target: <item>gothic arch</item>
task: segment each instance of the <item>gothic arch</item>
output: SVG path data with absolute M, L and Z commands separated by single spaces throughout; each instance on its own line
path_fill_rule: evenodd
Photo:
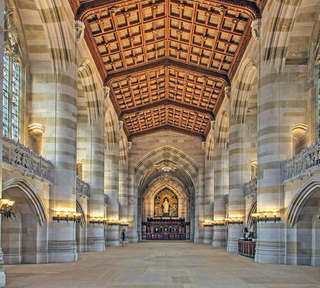
M 316 179 L 310 179 L 301 187 L 296 195 L 293 199 L 287 211 L 287 216 L 286 214 L 287 222 L 292 228 L 295 224 L 296 224 L 302 211 L 305 206 L 306 202 L 310 199 L 316 190 L 320 188 L 320 181 Z
M 227 148 L 229 144 L 229 114 L 224 108 L 221 113 L 222 114 L 219 114 L 216 121 L 217 121 L 217 123 L 215 131 L 215 135 L 216 141 L 222 149 L 227 149 Z
M 85 98 L 86 106 L 89 117 L 88 122 L 90 123 L 94 123 L 98 122 L 100 117 L 102 117 L 102 108 L 103 106 L 101 102 L 102 96 L 99 90 L 97 82 L 95 78 L 94 71 L 89 60 L 85 58 L 79 66 L 78 71 L 78 76 L 82 86 Z M 82 101 L 81 97 L 78 101 Z
M 253 219 L 254 220 L 252 216 L 253 213 L 257 213 L 257 201 L 255 200 L 252 204 L 252 205 L 249 211 L 247 218 L 247 225 L 250 229 L 253 225 L 254 223 Z
M 210 133 L 209 131 L 206 141 L 206 159 L 211 163 L 213 163 L 214 157 L 214 130 L 212 129 L 210 129 Z
M 27 201 L 30 205 L 31 209 L 35 212 L 33 213 L 38 216 L 39 224 L 42 226 L 47 223 L 48 215 L 48 214 L 44 205 L 42 201 L 35 188 L 25 180 L 21 178 L 13 178 L 3 183 L 3 192 L 4 192 L 12 188 L 18 188 L 23 194 Z
M 86 224 L 86 218 L 84 210 L 82 207 L 82 206 L 79 200 L 77 198 L 76 203 L 76 211 L 79 213 L 81 213 L 80 223 L 83 228 Z
M 111 107 L 106 111 L 105 118 L 105 143 L 107 144 L 108 148 L 113 148 L 114 146 L 118 141 L 118 125 L 116 122 L 116 117 L 113 112 Z
M 164 146 L 152 151 L 143 157 L 140 161 L 136 163 L 134 170 L 135 170 L 135 182 L 138 186 L 140 184 L 142 179 L 146 174 L 154 165 L 159 163 L 163 161 L 170 161 L 174 163 L 178 166 L 184 169 L 186 173 L 192 181 L 194 186 L 197 187 L 198 173 L 199 168 L 195 161 L 183 152 L 171 146 L 166 145 Z
M 244 122 L 245 118 L 249 105 L 250 94 L 251 94 L 254 84 L 258 81 L 257 76 L 258 71 L 256 66 L 252 58 L 247 58 L 249 59 L 244 60 L 240 67 L 239 72 L 240 77 L 235 89 L 235 96 L 232 102 L 231 111 L 231 115 L 236 117 L 237 120 L 242 123 Z

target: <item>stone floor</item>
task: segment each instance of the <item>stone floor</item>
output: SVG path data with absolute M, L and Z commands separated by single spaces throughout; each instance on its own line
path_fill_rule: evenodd
M 159 241 L 130 244 L 126 247 L 107 248 L 106 252 L 79 254 L 79 262 L 60 264 L 52 264 L 5 266 L 7 278 L 7 287 L 18 287 L 49 288 L 57 287 L 62 288 L 75 287 L 79 288 L 120 287 L 124 288 L 139 287 L 148 287 L 157 288 L 164 287 L 175 288 L 216 287 L 225 288 L 229 287 L 276 288 L 320 288 L 320 267 L 292 266 L 258 264 L 247 258 L 226 253 L 225 249 L 213 248 L 209 245 L 195 244 L 188 242 Z

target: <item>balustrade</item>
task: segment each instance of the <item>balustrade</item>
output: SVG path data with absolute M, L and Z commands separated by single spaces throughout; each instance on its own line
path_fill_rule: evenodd
M 2 150 L 3 154 L 3 162 L 8 164 L 15 168 L 16 170 L 24 175 L 30 176 L 32 177 L 37 176 L 41 178 L 46 180 L 51 181 L 51 173 L 52 163 L 25 146 L 20 143 L 6 137 L 3 137 L 3 146 Z
M 307 171 L 307 170 L 320 164 L 320 142 L 318 141 L 317 141 L 307 148 L 303 150 L 292 158 L 283 162 L 282 166 L 283 168 L 283 180 L 285 181 L 289 179 L 300 175 Z
M 89 184 L 83 181 L 77 177 L 76 180 L 76 194 L 81 197 L 88 198 L 89 198 L 90 189 Z
M 244 194 L 246 198 L 248 197 L 252 197 L 256 195 L 257 191 L 257 179 L 256 177 L 249 182 L 244 184 Z

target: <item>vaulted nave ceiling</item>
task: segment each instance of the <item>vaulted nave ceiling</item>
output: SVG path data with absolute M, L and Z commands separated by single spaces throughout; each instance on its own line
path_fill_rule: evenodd
M 69 0 L 77 19 L 84 21 L 86 27 L 85 38 L 102 78 L 111 89 L 111 99 L 119 116 L 124 122 L 124 128 L 129 138 L 165 129 L 186 133 L 204 138 L 210 129 L 210 122 L 218 110 L 224 96 L 224 87 L 229 85 L 251 36 L 251 23 L 260 16 L 266 0 L 249 1 L 245 0 L 234 1 L 230 0 L 200 0 L 196 1 L 180 0 L 135 0 L 131 1 L 99 0 Z

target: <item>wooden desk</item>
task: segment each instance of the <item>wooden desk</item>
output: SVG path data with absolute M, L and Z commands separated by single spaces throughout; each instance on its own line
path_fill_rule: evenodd
M 255 254 L 255 246 L 256 242 L 241 240 L 239 240 L 238 243 L 238 253 L 243 256 L 249 257 L 250 258 L 254 258 Z

